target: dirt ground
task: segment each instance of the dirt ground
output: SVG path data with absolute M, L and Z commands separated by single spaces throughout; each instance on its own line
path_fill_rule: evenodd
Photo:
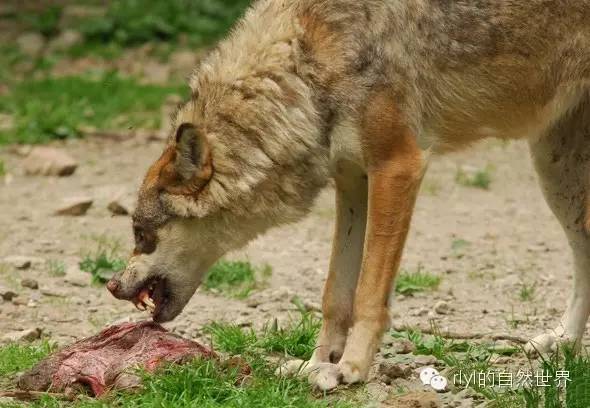
M 438 290 L 399 297 L 392 302 L 393 324 L 428 328 L 431 318 L 441 330 L 468 334 L 503 334 L 527 338 L 554 327 L 565 307 L 571 281 L 572 262 L 564 235 L 542 198 L 525 144 L 518 142 L 506 144 L 491 140 L 463 153 L 433 158 L 420 195 L 402 266 L 408 270 L 424 269 L 443 278 Z M 91 286 L 89 277 L 77 269 L 81 256 L 96 247 L 90 236 L 103 235 L 122 241 L 125 253 L 131 250 L 132 240 L 129 216 L 112 217 L 106 207 L 112 199 L 121 196 L 131 200 L 147 167 L 161 152 L 162 142 L 134 138 L 120 143 L 89 138 L 60 144 L 81 163 L 74 176 L 60 178 L 23 176 L 21 156 L 8 147 L 0 152 L 9 175 L 0 186 L 0 260 L 10 256 L 20 255 L 32 258 L 32 267 L 21 271 L 9 265 L 0 266 L 0 287 L 10 288 L 19 294 L 15 301 L 0 303 L 0 334 L 38 327 L 52 340 L 64 343 L 95 333 L 104 325 L 128 319 L 137 320 L 147 317 L 129 303 L 117 301 L 102 287 Z M 211 321 L 229 321 L 256 327 L 278 316 L 284 322 L 295 309 L 290 300 L 296 295 L 312 308 L 318 307 L 328 264 L 333 224 L 333 191 L 328 189 L 321 194 L 311 215 L 297 224 L 274 229 L 229 258 L 246 259 L 256 265 L 269 264 L 273 271 L 269 287 L 243 301 L 197 292 L 182 314 L 167 327 L 188 337 L 204 339 L 199 328 Z M 459 185 L 455 180 L 458 166 L 484 167 L 491 165 L 492 182 L 489 191 Z M 89 196 L 95 201 L 87 214 L 81 217 L 61 217 L 53 215 L 63 199 L 74 196 Z M 50 277 L 48 262 L 52 260 L 65 262 L 67 273 L 65 277 Z M 447 315 L 431 314 L 431 307 L 440 300 L 447 302 L 451 310 Z M 525 302 L 518 297 L 522 284 L 535 287 L 533 299 Z M 37 290 L 21 287 L 23 278 L 31 278 L 40 282 Z M 374 379 L 368 389 L 377 395 L 388 387 Z M 444 406 L 472 406 L 473 400 L 446 402 Z

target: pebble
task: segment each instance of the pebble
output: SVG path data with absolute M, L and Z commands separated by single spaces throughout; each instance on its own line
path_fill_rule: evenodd
M 440 399 L 436 393 L 432 392 L 412 392 L 401 396 L 397 395 L 387 401 L 387 406 L 399 408 L 438 408 L 442 407 Z
M 379 364 L 378 371 L 384 377 L 384 381 L 386 384 L 390 384 L 392 379 L 393 380 L 400 378 L 406 379 L 412 376 L 413 372 L 412 368 L 409 365 L 403 364 L 394 363 L 390 361 L 384 361 Z
M 108 204 L 107 208 L 113 215 L 124 216 L 129 215 L 130 212 L 127 206 L 123 205 L 119 200 L 113 200 Z
M 56 210 L 55 214 L 65 216 L 84 216 L 93 203 L 93 199 L 86 197 L 77 197 L 75 198 L 70 198 L 66 200 L 63 206 Z
M 24 256 L 10 256 L 3 259 L 3 263 L 10 265 L 18 269 L 22 270 L 30 268 L 33 263 L 39 260 L 36 258 Z
M 81 287 L 87 287 L 90 282 L 90 275 L 81 271 L 77 265 L 69 267 L 66 272 L 66 276 L 64 278 L 65 282 L 72 286 Z
M 79 31 L 68 29 L 62 31 L 58 36 L 53 39 L 49 45 L 49 48 L 53 50 L 66 50 L 79 43 L 83 40 L 82 34 Z
M 372 382 L 365 385 L 365 390 L 369 397 L 370 401 L 382 402 L 388 399 L 389 393 L 387 387 L 381 384 Z
M 396 340 L 393 344 L 393 348 L 396 354 L 409 354 L 414 352 L 416 348 L 414 344 L 410 340 L 406 339 L 398 339 L 400 340 Z
M 0 297 L 5 301 L 11 302 L 17 295 L 17 293 L 13 291 L 3 287 L 0 287 Z
M 40 328 L 34 328 L 32 329 L 27 329 L 20 331 L 9 332 L 2 337 L 3 342 L 11 342 L 32 341 L 40 338 L 43 330 Z
M 35 290 L 39 288 L 39 286 L 38 281 L 28 278 L 26 278 L 21 280 L 21 286 Z
M 434 307 L 434 311 L 438 314 L 445 315 L 449 313 L 450 312 L 450 308 L 449 304 L 445 301 L 440 301 L 436 303 Z
M 28 32 L 30 33 L 25 33 L 19 36 L 16 41 L 21 51 L 25 54 L 29 56 L 35 57 L 39 55 L 42 51 L 45 45 L 44 37 L 40 34 L 35 32 Z
M 48 147 L 34 147 L 23 162 L 24 171 L 26 175 L 60 176 L 60 177 L 73 175 L 79 163 L 64 151 L 56 148 Z
M 56 291 L 49 289 L 41 289 L 41 291 L 40 291 L 42 295 L 50 297 L 57 297 L 64 298 L 68 296 L 67 294 Z
M 433 356 L 425 355 L 420 355 L 415 357 L 414 361 L 415 365 L 420 366 L 431 366 L 436 364 L 438 360 Z

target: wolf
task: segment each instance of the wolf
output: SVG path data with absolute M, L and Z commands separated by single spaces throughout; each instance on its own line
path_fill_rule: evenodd
M 273 227 L 299 220 L 308 213 L 319 191 L 332 179 L 335 186 L 336 222 L 332 253 L 322 301 L 323 322 L 310 366 L 311 380 L 322 390 L 366 380 L 384 331 L 389 327 L 390 292 L 398 269 L 419 187 L 431 156 L 462 149 L 483 138 L 527 139 L 544 195 L 567 235 L 575 261 L 573 291 L 559 327 L 532 339 L 528 349 L 549 350 L 563 341 L 580 342 L 590 310 L 590 215 L 589 209 L 590 117 L 590 0 L 363 0 L 261 0 L 254 3 L 226 38 L 201 62 L 190 79 L 191 98 L 179 108 L 162 156 L 150 167 L 141 186 L 133 219 L 135 249 L 126 269 L 107 284 L 114 297 L 133 301 L 139 308 L 150 307 L 157 323 L 175 319 L 194 293 L 208 269 L 222 254 L 241 246 Z

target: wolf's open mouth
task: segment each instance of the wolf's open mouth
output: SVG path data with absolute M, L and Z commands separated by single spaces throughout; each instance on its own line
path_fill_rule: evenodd
M 161 313 L 161 311 L 168 302 L 169 297 L 168 296 L 166 280 L 161 278 L 154 278 L 147 281 L 140 288 L 132 300 L 137 309 L 143 311 L 148 310 L 154 319 Z

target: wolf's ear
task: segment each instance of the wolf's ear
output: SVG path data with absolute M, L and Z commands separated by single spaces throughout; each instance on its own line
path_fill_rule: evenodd
M 178 128 L 175 139 L 176 139 L 174 166 L 175 171 L 179 185 L 173 186 L 169 186 L 168 191 L 172 193 L 183 194 L 189 194 L 197 192 L 208 182 L 212 175 L 211 152 L 205 134 L 192 124 L 188 123 L 183 123 Z

